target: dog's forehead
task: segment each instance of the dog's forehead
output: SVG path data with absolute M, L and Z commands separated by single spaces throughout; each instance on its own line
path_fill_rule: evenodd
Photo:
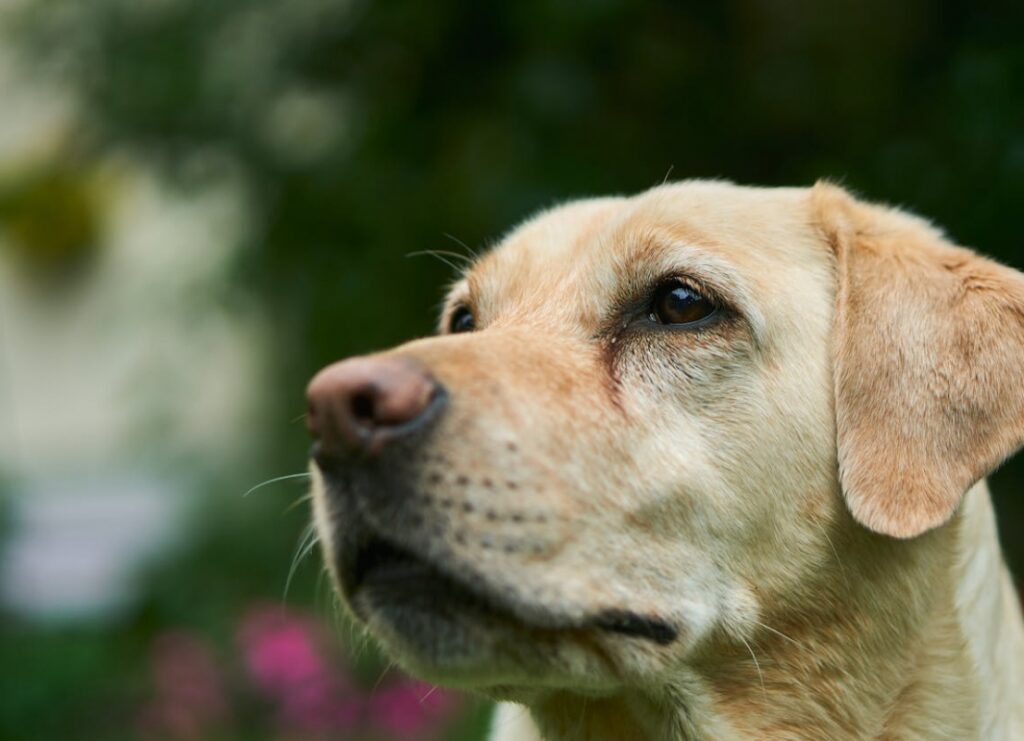
M 549 287 L 552 282 L 567 285 L 571 280 L 585 277 L 583 268 L 594 259 L 594 254 L 605 241 L 603 237 L 629 206 L 630 198 L 597 198 L 574 201 L 542 212 L 513 229 L 503 240 L 474 267 L 469 276 L 470 285 L 478 295 L 505 293 L 510 299 L 532 295 L 550 294 Z
M 633 197 L 600 198 L 577 201 L 546 211 L 516 228 L 469 272 L 468 286 L 478 312 L 486 319 L 523 317 L 560 319 L 570 311 L 577 320 L 590 316 L 596 322 L 627 280 L 653 280 L 688 263 L 711 265 L 757 293 L 757 285 L 793 279 L 792 273 L 810 262 L 818 264 L 825 256 L 811 226 L 806 204 L 807 190 L 791 188 L 743 188 L 726 183 L 696 181 L 658 187 Z M 808 252 L 819 253 L 808 261 Z

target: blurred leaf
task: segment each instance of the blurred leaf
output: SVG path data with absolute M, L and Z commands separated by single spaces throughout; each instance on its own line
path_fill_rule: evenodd
M 100 201 L 95 184 L 87 171 L 62 164 L 55 164 L 49 168 L 0 184 L 0 227 L 7 239 L 2 242 L 14 250 L 20 262 L 28 267 L 36 276 L 50 279 L 69 277 L 84 268 L 94 256 L 99 246 Z

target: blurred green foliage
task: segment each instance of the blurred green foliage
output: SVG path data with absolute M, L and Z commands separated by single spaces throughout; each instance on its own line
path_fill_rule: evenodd
M 69 80 L 86 103 L 82 148 L 125 150 L 159 164 L 183 185 L 226 168 L 241 172 L 252 196 L 254 228 L 238 279 L 275 309 L 294 400 L 307 373 L 329 358 L 427 332 L 444 270 L 402 257 L 410 251 L 447 245 L 447 232 L 476 247 L 538 207 L 576 195 L 639 191 L 664 177 L 720 177 L 759 184 L 805 184 L 827 175 L 873 198 L 903 204 L 944 224 L 955 237 L 1019 265 L 1022 240 L 1014 202 L 1024 183 L 1023 95 L 1024 55 L 1016 31 L 1024 14 L 1016 3 L 842 1 L 835 3 L 630 3 L 620 0 L 574 3 L 534 0 L 516 3 L 221 0 L 215 3 L 180 0 L 153 2 L 50 0 L 29 5 L 15 37 L 47 68 Z
M 428 333 L 449 271 L 443 264 L 405 255 L 424 249 L 480 248 L 535 209 L 575 196 L 638 191 L 665 178 L 722 177 L 745 183 L 795 185 L 828 176 L 869 197 L 916 210 L 946 227 L 956 239 L 1024 269 L 1024 223 L 1017 217 L 1024 186 L 1024 5 L 1007 2 L 848 0 L 828 3 L 731 0 L 721 3 L 524 0 L 512 3 L 333 0 L 153 0 L 35 0 L 13 19 L 11 36 L 45 73 L 68 85 L 84 103 L 73 149 L 86 159 L 125 154 L 151 163 L 182 188 L 230 175 L 244 184 L 253 222 L 234 274 L 238 287 L 263 304 L 274 344 L 273 444 L 251 478 L 301 468 L 306 444 L 301 428 L 287 422 L 302 410 L 302 389 L 311 373 L 330 360 Z M 122 629 L 125 643 L 63 637 L 51 646 L 62 677 L 58 691 L 73 697 L 111 665 L 117 682 L 132 683 L 132 636 L 151 634 L 153 624 L 197 623 L 215 633 L 242 603 L 278 590 L 304 513 L 280 518 L 281 497 L 270 506 L 236 501 L 211 515 L 190 559 L 153 575 L 151 596 Z M 23 191 L 22 229 L 56 253 L 91 230 L 82 189 L 56 165 Z M 1004 543 L 1017 574 L 1024 574 L 1022 533 L 1024 465 L 1014 460 L 993 478 Z M 44 698 L 26 685 L 17 716 L 0 717 L 3 734 L 46 713 Z M 69 235 L 38 229 L 38 198 L 53 192 Z M 315 568 L 305 570 L 293 591 L 299 603 L 313 601 Z M 38 720 L 43 737 L 58 729 Z

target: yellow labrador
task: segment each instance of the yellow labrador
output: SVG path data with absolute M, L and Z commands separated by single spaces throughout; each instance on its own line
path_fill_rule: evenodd
M 984 476 L 1024 442 L 1024 275 L 954 246 L 929 223 L 900 211 L 856 200 L 837 186 L 763 190 L 717 182 L 685 182 L 656 188 L 635 197 L 587 200 L 552 209 L 523 224 L 469 268 L 450 293 L 438 336 L 327 367 L 309 385 L 315 515 L 327 562 L 347 607 L 405 668 L 423 678 L 500 699 L 493 739 L 1024 739 L 1024 631 L 1017 599 L 1000 553 Z

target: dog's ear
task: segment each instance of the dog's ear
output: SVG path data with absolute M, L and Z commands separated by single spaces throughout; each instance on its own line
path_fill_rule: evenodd
M 810 194 L 814 222 L 834 252 L 837 271 L 837 294 L 833 330 L 833 370 L 840 484 L 854 518 L 874 531 L 901 538 L 914 537 L 948 521 L 966 491 L 1024 443 L 1024 275 L 948 243 L 943 235 L 924 221 L 892 209 L 858 202 L 837 186 L 819 183 Z

